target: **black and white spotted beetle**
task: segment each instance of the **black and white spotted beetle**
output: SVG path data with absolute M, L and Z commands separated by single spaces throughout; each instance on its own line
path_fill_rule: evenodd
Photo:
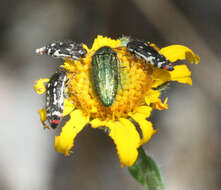
M 144 42 L 137 40 L 132 40 L 128 42 L 126 46 L 128 52 L 129 52 L 133 54 L 139 58 L 141 58 L 146 61 L 148 62 L 155 67 L 170 71 L 174 70 L 174 69 L 171 63 L 166 57 L 161 54 L 151 46 L 148 44 Z
M 67 58 L 75 60 L 85 57 L 85 56 L 87 53 L 86 49 L 82 47 L 84 46 L 82 45 L 72 41 L 68 41 L 70 42 L 59 42 L 51 43 L 38 49 L 36 49 L 36 53 L 42 55 L 46 54 L 55 58 L 60 58 L 65 59 Z
M 67 76 L 65 70 L 61 70 L 61 69 L 52 75 L 48 83 L 47 82 L 46 99 L 46 110 L 47 120 L 49 124 L 50 127 L 54 129 L 57 128 L 61 121 L 64 107 L 64 101 L 66 82 L 68 81 Z

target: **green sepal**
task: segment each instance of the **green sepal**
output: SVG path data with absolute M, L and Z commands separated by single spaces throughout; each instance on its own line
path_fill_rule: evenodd
M 168 90 L 170 83 L 168 82 L 166 82 L 156 88 L 153 89 L 156 90 L 160 92 L 166 92 L 164 91 Z
M 140 183 L 149 190 L 163 190 L 164 188 L 164 186 L 162 178 L 160 174 L 160 171 L 156 163 L 150 156 L 146 155 L 142 147 L 141 146 L 138 150 L 139 154 L 138 153 L 138 158 L 132 167 L 128 167 L 128 170 L 133 177 Z
M 119 39 L 122 43 L 121 42 L 121 46 L 126 47 L 128 42 L 132 40 L 131 39 L 129 36 L 123 36 L 120 38 Z

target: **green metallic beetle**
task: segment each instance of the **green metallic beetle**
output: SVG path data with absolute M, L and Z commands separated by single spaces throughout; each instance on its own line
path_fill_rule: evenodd
M 102 47 L 96 51 L 92 58 L 92 77 L 95 87 L 97 93 L 99 98 L 103 104 L 103 105 L 107 107 L 112 105 L 115 99 L 120 81 L 119 58 L 118 60 L 117 54 L 113 49 L 107 46 L 103 46 L 105 47 Z

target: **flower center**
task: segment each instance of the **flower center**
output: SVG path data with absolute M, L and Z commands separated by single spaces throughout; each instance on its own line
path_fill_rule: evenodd
M 145 104 L 144 98 L 148 95 L 148 92 L 151 87 L 152 83 L 150 75 L 151 75 L 152 71 L 148 64 L 142 63 L 142 61 L 127 54 L 125 50 L 115 50 L 120 61 L 120 65 L 119 69 L 120 73 L 120 78 L 117 93 L 114 102 L 111 106 L 104 106 L 100 100 L 94 86 L 92 82 L 92 74 L 91 67 L 92 55 L 87 56 L 87 58 L 83 59 L 83 62 L 78 61 L 68 62 L 64 64 L 71 64 L 71 70 L 73 73 L 68 74 L 69 80 L 68 85 L 68 89 L 70 96 L 74 103 L 77 109 L 81 109 L 86 115 L 90 115 L 91 118 L 98 118 L 102 120 L 117 120 L 121 117 L 128 117 L 128 113 L 133 111 L 136 107 Z

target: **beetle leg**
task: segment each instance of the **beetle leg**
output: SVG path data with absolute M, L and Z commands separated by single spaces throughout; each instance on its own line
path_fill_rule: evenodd
M 42 124 L 45 130 L 46 129 L 50 129 L 50 127 L 44 122 L 42 122 Z

